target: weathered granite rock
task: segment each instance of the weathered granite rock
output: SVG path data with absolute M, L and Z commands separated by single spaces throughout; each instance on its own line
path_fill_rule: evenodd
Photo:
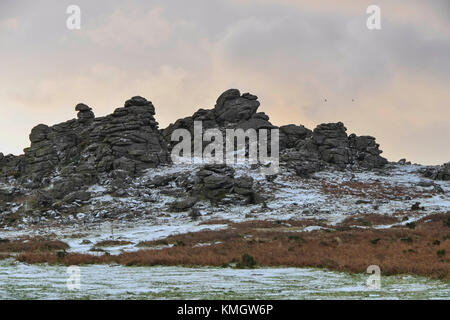
M 336 123 L 327 123 L 318 125 L 314 130 L 311 137 L 311 141 L 316 148 L 320 158 L 326 162 L 336 165 L 340 168 L 344 168 L 351 164 L 357 164 L 365 168 L 379 168 L 383 166 L 387 163 L 386 159 L 379 155 L 383 152 L 378 149 L 379 145 L 375 143 L 375 138 L 368 136 L 361 136 L 359 137 L 354 134 L 347 136 L 345 126 L 340 122 Z M 310 151 L 315 147 L 308 145 Z
M 192 196 L 201 199 L 207 199 L 215 202 L 222 201 L 225 197 L 234 195 L 246 200 L 247 205 L 259 202 L 264 199 L 253 189 L 254 179 L 246 175 L 235 178 L 234 175 L 234 169 L 225 165 L 213 164 L 215 165 L 206 165 L 196 173 L 197 178 L 194 186 L 191 192 Z
M 439 167 L 436 177 L 437 180 L 446 180 L 446 181 L 450 180 L 450 161 Z
M 196 184 L 192 193 L 196 196 L 204 197 L 211 200 L 220 200 L 232 191 L 234 179 L 234 169 L 225 165 L 207 165 L 197 172 L 197 179 Z
M 141 97 L 133 97 L 125 102 L 125 107 L 116 109 L 114 113 L 105 117 L 95 118 L 91 108 L 85 104 L 77 104 L 75 109 L 78 113 L 78 118 L 51 126 L 41 124 L 33 128 L 30 135 L 31 146 L 24 150 L 24 156 L 0 156 L 0 178 L 15 176 L 24 182 L 32 181 L 34 187 L 41 187 L 48 182 L 46 177 L 59 171 L 63 178 L 60 183 L 79 187 L 74 181 L 82 180 L 82 185 L 88 185 L 95 182 L 98 175 L 116 170 L 124 170 L 130 175 L 136 174 L 143 169 L 170 162 L 170 157 L 165 142 L 158 128 L 158 124 L 154 118 L 155 110 L 151 102 Z M 74 190 L 67 190 L 55 184 L 55 198 L 61 198 Z
M 79 123 L 87 123 L 94 119 L 96 117 L 95 116 L 90 107 L 82 103 L 81 103 L 77 105 L 75 109 L 77 111 L 79 111 L 77 115 Z
M 246 93 L 241 95 L 238 89 L 229 89 L 220 95 L 213 109 L 200 109 L 191 116 L 180 119 L 163 130 L 162 133 L 170 147 L 177 143 L 171 142 L 171 136 L 174 130 L 179 129 L 187 129 L 193 136 L 194 130 L 194 121 L 202 121 L 202 126 L 203 130 L 214 128 L 219 128 L 223 133 L 226 128 L 240 128 L 244 130 L 251 128 L 256 130 L 263 129 L 268 129 L 277 128 L 269 122 L 269 117 L 262 112 L 256 113 L 260 105 L 257 96 Z
M 63 198 L 63 201 L 66 203 L 71 203 L 75 201 L 78 201 L 85 202 L 91 199 L 91 194 L 90 192 L 82 191 L 78 191 L 70 194 L 69 194 Z
M 295 147 L 299 140 L 303 140 L 311 136 L 312 132 L 311 130 L 306 128 L 302 125 L 297 125 L 291 124 L 289 125 L 281 126 L 279 135 L 280 143 L 280 149 L 293 148 Z
M 197 198 L 193 197 L 188 197 L 188 198 L 175 201 L 170 204 L 170 210 L 176 212 L 182 212 L 187 211 L 193 207 L 196 203 L 198 201 Z
M 103 117 L 95 117 L 91 107 L 82 103 L 76 105 L 77 118 L 51 126 L 40 124 L 32 129 L 29 137 L 31 142 L 30 147 L 24 149 L 24 154 L 19 156 L 0 154 L 0 181 L 5 182 L 12 178 L 17 180 L 23 187 L 33 190 L 42 189 L 50 186 L 46 195 L 37 195 L 39 204 L 72 199 L 75 195 L 83 194 L 89 185 L 111 179 L 111 192 L 125 195 L 126 185 L 130 183 L 129 178 L 139 174 L 145 169 L 170 163 L 171 135 L 174 130 L 180 128 L 186 129 L 193 134 L 194 121 L 202 121 L 202 129 L 217 128 L 224 133 L 226 129 L 275 129 L 264 112 L 258 112 L 260 104 L 257 96 L 247 93 L 242 94 L 236 89 L 231 89 L 220 94 L 213 109 L 200 109 L 191 116 L 178 120 L 161 131 L 154 117 L 155 109 L 152 102 L 138 95 L 128 100 L 111 114 Z M 329 166 L 344 168 L 354 165 L 369 169 L 382 167 L 387 161 L 380 154 L 379 146 L 373 137 L 365 136 L 347 135 L 345 126 L 341 122 L 320 124 L 312 131 L 301 125 L 290 124 L 280 127 L 280 150 L 281 164 L 289 167 L 299 176 L 306 177 Z M 235 178 L 233 169 L 224 165 L 209 165 L 200 170 L 195 177 L 175 177 L 155 179 L 147 185 L 151 188 L 166 186 L 172 181 L 179 187 L 195 196 L 216 201 L 230 195 L 255 198 L 251 177 Z M 449 165 L 447 164 L 428 174 L 436 179 L 449 180 Z
M 260 103 L 252 96 L 250 100 L 248 95 L 245 97 L 240 95 L 239 90 L 235 89 L 230 89 L 223 93 L 217 100 L 214 110 L 216 120 L 219 125 L 229 123 L 237 123 L 243 121 L 249 120 L 259 107 Z
M 422 174 L 426 177 L 429 178 L 436 180 L 440 180 L 449 181 L 450 179 L 450 162 L 447 162 L 442 165 L 433 167 L 429 167 L 423 170 Z
M 317 147 L 321 159 L 327 162 L 335 164 L 344 169 L 349 162 L 350 164 L 350 154 L 348 146 L 348 138 L 346 133 L 346 129 L 342 123 L 338 122 L 339 123 L 326 123 L 318 125 L 314 130 L 312 136 L 312 141 Z
M 279 127 L 279 143 L 280 151 L 292 148 L 299 150 L 302 155 L 294 166 L 299 175 L 306 176 L 323 167 L 322 163 L 316 163 L 318 159 L 342 169 L 350 165 L 356 165 L 369 169 L 382 167 L 387 163 L 386 159 L 380 156 L 379 145 L 375 143 L 375 138 L 368 136 L 347 135 L 345 126 L 341 122 L 336 123 L 326 123 L 318 125 L 313 131 L 301 125 L 292 124 Z M 259 103 L 256 96 L 246 93 L 241 95 L 238 89 L 229 89 L 220 95 L 214 108 L 209 110 L 200 109 L 191 116 L 178 120 L 162 131 L 164 137 L 169 145 L 169 150 L 176 142 L 171 142 L 171 134 L 176 129 L 187 129 L 193 136 L 194 130 L 194 121 L 202 121 L 203 130 L 216 127 L 224 133 L 226 128 L 239 128 L 244 130 L 253 129 L 257 130 L 264 129 L 273 129 L 278 128 L 269 122 L 269 117 L 263 112 L 257 113 Z M 209 143 L 204 142 L 204 147 Z
M 234 192 L 241 195 L 248 196 L 254 193 L 253 187 L 254 179 L 248 176 L 242 176 L 240 177 L 235 179 L 234 184 Z

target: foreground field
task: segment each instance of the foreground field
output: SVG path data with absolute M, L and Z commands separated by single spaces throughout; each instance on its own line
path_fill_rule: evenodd
M 433 214 L 414 222 L 387 227 L 384 223 L 395 223 L 395 218 L 376 215 L 353 216 L 345 220 L 340 225 L 331 226 L 317 220 L 287 221 L 253 221 L 237 223 L 221 220 L 202 223 L 206 225 L 224 225 L 228 227 L 218 230 L 206 230 L 175 235 L 156 240 L 135 242 L 123 240 L 105 240 L 94 243 L 89 241 L 91 248 L 88 253 L 67 252 L 68 245 L 56 239 L 44 238 L 3 239 L 0 244 L 0 252 L 5 259 L 10 256 L 21 262 L 33 264 L 47 263 L 57 265 L 118 264 L 128 266 L 220 266 L 226 268 L 282 267 L 317 267 L 331 270 L 355 273 L 364 273 L 369 265 L 376 265 L 380 267 L 383 275 L 409 274 L 434 278 L 446 281 L 450 280 L 450 216 L 446 214 Z M 131 246 L 135 247 L 130 251 L 123 251 L 117 254 L 110 254 L 107 249 L 113 247 L 126 248 Z
M 354 173 L 346 172 L 320 172 L 312 179 L 301 179 L 283 171 L 273 182 L 252 172 L 260 192 L 268 199 L 265 203 L 255 204 L 227 202 L 212 204 L 201 200 L 193 211 L 172 212 L 169 205 L 181 195 L 170 185 L 153 190 L 156 201 L 142 202 L 141 187 L 156 175 L 179 175 L 192 168 L 167 168 L 148 173 L 125 198 L 110 196 L 102 185 L 91 189 L 95 196 L 92 203 L 80 205 L 75 212 L 53 220 L 45 220 L 35 223 L 26 217 L 0 229 L 0 297 L 9 298 L 213 298 L 417 298 L 448 298 L 450 273 L 450 182 L 435 182 L 420 176 L 421 166 L 393 166 L 383 171 Z M 72 265 L 81 266 L 83 290 L 71 293 L 65 288 L 66 268 Z M 366 270 L 369 265 L 380 266 L 383 282 L 382 291 L 372 292 L 365 287 Z M 236 173 L 243 174 L 249 168 L 236 168 Z M 119 210 L 123 215 L 108 215 Z
M 0 299 L 448 299 L 450 295 L 450 284 L 419 277 L 405 276 L 397 276 L 381 277 L 381 290 L 371 290 L 365 285 L 368 275 L 340 273 L 316 269 L 284 268 L 233 269 L 211 268 L 153 267 L 128 267 L 113 265 L 81 266 L 81 290 L 69 291 L 66 285 L 68 277 L 66 266 L 30 265 L 4 260 L 0 265 Z

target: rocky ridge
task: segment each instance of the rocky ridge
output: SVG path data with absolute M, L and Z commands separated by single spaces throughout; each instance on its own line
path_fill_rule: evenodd
M 170 134 L 177 129 L 186 129 L 193 133 L 194 121 L 202 121 L 203 130 L 216 127 L 223 131 L 229 128 L 253 129 L 257 130 L 278 128 L 280 132 L 280 165 L 293 175 L 306 178 L 322 170 L 370 170 L 383 168 L 389 161 L 380 156 L 382 152 L 374 137 L 366 136 L 347 135 L 345 126 L 341 122 L 320 124 L 313 130 L 294 124 L 275 127 L 264 112 L 257 112 L 260 105 L 258 97 L 249 93 L 242 94 L 236 89 L 230 89 L 220 95 L 213 109 L 200 109 L 191 116 L 181 119 L 161 130 L 155 119 L 155 108 L 151 102 L 142 97 L 136 96 L 126 101 L 123 107 L 115 109 L 113 113 L 104 117 L 96 117 L 90 107 L 81 103 L 76 106 L 77 118 L 51 126 L 40 124 L 33 128 L 30 135 L 31 145 L 19 156 L 0 154 L 0 199 L 1 223 L 9 224 L 28 216 L 39 218 L 43 216 L 76 213 L 83 205 L 92 204 L 93 193 L 90 188 L 95 185 L 105 189 L 104 195 L 126 198 L 131 194 L 141 199 L 143 204 L 157 202 L 160 188 L 163 194 L 180 198 L 168 204 L 168 209 L 176 212 L 194 210 L 197 202 L 201 201 L 234 203 L 240 201 L 245 204 L 265 203 L 265 199 L 258 191 L 258 184 L 248 175 L 236 176 L 233 168 L 225 165 L 208 165 L 198 168 L 196 172 L 148 178 L 145 174 L 155 168 L 171 165 L 170 152 L 173 145 Z M 450 180 L 449 168 L 447 164 L 438 168 L 430 168 L 423 174 L 434 179 Z

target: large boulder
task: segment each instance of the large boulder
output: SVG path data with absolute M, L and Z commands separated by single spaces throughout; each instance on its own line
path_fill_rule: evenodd
M 239 90 L 235 89 L 230 89 L 223 93 L 217 100 L 214 110 L 216 120 L 219 125 L 223 125 L 229 123 L 237 123 L 248 120 L 255 114 L 260 105 L 261 104 L 257 101 L 257 97 L 250 95 L 241 96 Z
M 279 140 L 280 138 L 280 149 L 290 148 L 294 148 L 299 141 L 299 140 L 303 140 L 311 136 L 312 132 L 311 130 L 307 128 L 302 125 L 288 124 L 290 125 L 285 125 L 280 127 Z
M 206 165 L 197 172 L 195 184 L 191 192 L 192 196 L 201 199 L 207 199 L 216 202 L 222 201 L 226 197 L 233 197 L 243 199 L 245 200 L 247 204 L 252 204 L 262 200 L 262 199 L 253 188 L 254 184 L 254 179 L 246 175 L 238 177 L 234 176 L 235 172 L 233 168 L 225 165 L 214 164 L 212 165 Z
M 316 145 L 321 158 L 322 159 L 327 162 L 335 164 L 344 169 L 349 162 L 350 164 L 350 155 L 348 145 L 348 138 L 346 133 L 346 129 L 342 122 L 337 123 L 326 123 L 318 125 L 314 130 L 312 136 L 312 142 Z
M 46 140 L 51 131 L 51 129 L 46 125 L 44 124 L 40 124 L 32 128 L 31 132 L 29 136 L 31 143 L 37 143 Z
M 219 128 L 225 135 L 225 129 L 231 128 L 247 130 L 251 128 L 256 130 L 265 129 L 270 129 L 277 128 L 269 122 L 269 117 L 262 112 L 256 113 L 260 105 L 257 96 L 247 93 L 241 95 L 239 90 L 235 89 L 229 89 L 219 96 L 213 109 L 200 109 L 191 116 L 180 119 L 163 130 L 162 133 L 170 148 L 178 142 L 171 141 L 171 135 L 177 129 L 187 129 L 193 136 L 194 132 L 194 121 L 201 121 L 203 130 L 214 128 Z M 208 144 L 204 142 L 204 147 Z
M 383 166 L 387 163 L 386 159 L 379 155 L 383 152 L 379 148 L 379 144 L 375 143 L 375 138 L 371 136 L 357 136 L 354 134 L 349 135 L 349 144 L 351 157 L 356 161 L 362 166 L 369 169 L 374 168 L 379 168 Z
M 425 168 L 423 171 L 423 175 L 428 178 L 430 178 L 436 180 L 440 180 L 449 181 L 450 179 L 450 162 L 447 162 L 442 165 L 438 166 Z
M 178 212 L 182 212 L 187 211 L 193 207 L 196 203 L 198 201 L 197 198 L 193 197 L 187 197 L 189 198 L 177 200 L 173 202 L 169 205 L 171 211 Z
M 82 123 L 87 123 L 93 120 L 95 117 L 94 113 L 93 113 L 91 108 L 85 104 L 81 103 L 80 103 L 76 106 L 75 110 L 78 111 L 77 118 L 78 116 L 78 121 Z
M 311 139 L 312 143 L 316 146 L 318 152 L 321 159 L 329 163 L 334 164 L 343 169 L 349 165 L 356 164 L 367 169 L 383 167 L 387 162 L 386 159 L 379 155 L 383 152 L 378 149 L 379 145 L 375 143 L 375 138 L 368 136 L 361 136 L 359 137 L 354 134 L 347 136 L 345 127 L 341 121 L 337 123 L 326 123 L 318 125 L 314 130 Z
M 82 103 L 76 104 L 77 118 L 50 127 L 46 125 L 41 124 L 33 128 L 30 135 L 31 144 L 29 148 L 24 149 L 24 156 L 20 160 L 20 164 L 15 162 L 15 168 L 24 179 L 41 182 L 50 174 L 59 171 L 67 172 L 67 168 L 78 168 L 68 173 L 68 178 L 75 173 L 87 176 L 86 183 L 94 181 L 97 174 L 103 172 L 109 172 L 116 169 L 125 170 L 132 175 L 143 169 L 170 162 L 170 158 L 165 141 L 159 131 L 158 124 L 154 118 L 155 109 L 151 102 L 142 97 L 136 96 L 126 101 L 123 108 L 116 109 L 113 114 L 104 117 L 96 118 L 90 107 Z M 0 161 L 0 172 L 6 174 L 6 165 L 1 165 L 5 160 Z M 12 171 L 9 165 L 7 172 Z

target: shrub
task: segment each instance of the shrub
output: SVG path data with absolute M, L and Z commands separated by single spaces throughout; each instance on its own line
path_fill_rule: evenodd
M 241 260 L 237 265 L 238 268 L 254 268 L 256 265 L 256 261 L 253 256 L 249 255 L 248 253 L 244 253 L 241 258 Z
M 410 229 L 415 229 L 416 225 L 414 222 L 409 222 L 411 223 L 406 223 L 406 226 Z
M 181 240 L 177 240 L 175 244 L 175 246 L 183 247 L 187 244 L 183 243 L 185 242 Z
M 449 227 L 450 227 L 450 216 L 446 217 L 448 218 L 444 218 L 444 222 L 443 220 L 444 226 Z

